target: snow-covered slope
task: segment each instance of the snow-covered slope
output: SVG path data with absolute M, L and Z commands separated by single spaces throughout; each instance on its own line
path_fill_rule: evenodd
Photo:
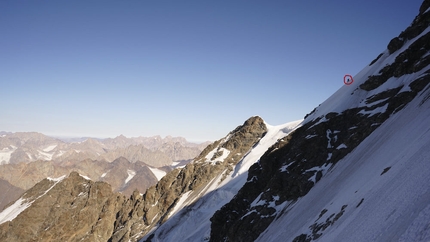
M 335 166 L 329 172 L 308 194 L 291 205 L 285 210 L 280 211 L 279 216 L 258 239 L 258 241 L 291 241 L 301 234 L 321 236 L 318 241 L 430 241 L 430 186 L 428 182 L 430 171 L 430 102 L 425 102 L 420 106 L 422 99 L 430 94 L 428 89 L 421 97 L 413 101 L 401 112 L 394 115 L 377 129 L 361 143 L 358 147 Z
M 410 47 L 410 45 L 417 40 L 430 32 L 430 28 L 426 28 L 426 30 L 414 38 L 406 42 L 402 48 L 391 54 L 390 54 L 388 49 L 384 51 L 375 63 L 366 67 L 353 77 L 354 81 L 351 85 L 344 85 L 337 91 L 319 106 L 306 118 L 305 122 L 311 121 L 317 117 L 321 117 L 331 112 L 340 113 L 348 109 L 359 107 L 370 107 L 376 103 L 365 103 L 366 99 L 374 95 L 390 89 L 396 88 L 403 85 L 403 89 L 399 92 L 410 90 L 408 84 L 412 81 L 422 76 L 425 72 L 429 70 L 430 66 L 427 66 L 419 71 L 414 73 L 402 75 L 401 77 L 392 77 L 387 81 L 375 89 L 368 91 L 361 89 L 360 86 L 368 80 L 369 76 L 379 75 L 379 72 L 386 66 L 393 64 L 397 57 Z M 371 112 L 367 114 L 374 114 L 385 111 L 381 109 L 374 112 Z
M 279 142 L 262 156 L 259 162 L 250 168 L 247 181 L 234 198 L 211 217 L 211 241 L 344 241 L 430 241 L 429 233 L 430 189 L 428 182 L 430 167 L 430 152 L 428 148 L 430 143 L 430 111 L 429 107 L 430 89 L 430 12 L 426 10 L 430 7 L 430 1 L 425 1 L 419 14 L 408 28 L 390 42 L 385 51 L 354 77 L 354 84 L 341 88 L 307 116 L 299 128 L 289 136 L 289 142 Z

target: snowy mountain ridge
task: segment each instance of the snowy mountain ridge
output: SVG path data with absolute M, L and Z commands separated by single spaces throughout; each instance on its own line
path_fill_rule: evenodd
M 207 238 L 210 236 L 210 218 L 216 210 L 229 201 L 245 183 L 247 171 L 251 165 L 258 161 L 261 154 L 280 139 L 296 129 L 300 124 L 302 120 L 292 122 L 277 126 L 273 126 L 266 124 L 268 131 L 258 143 L 254 145 L 252 150 L 244 156 L 235 167 L 233 171 L 225 178 L 223 177 L 224 173 L 220 174 L 207 184 L 205 188 L 197 194 L 193 194 L 193 191 L 184 194 L 176 205 L 168 220 L 157 228 L 156 232 L 147 236 L 153 241 L 199 241 L 202 237 Z

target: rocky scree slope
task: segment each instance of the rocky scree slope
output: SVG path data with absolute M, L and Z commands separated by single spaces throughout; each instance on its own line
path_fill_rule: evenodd
M 373 132 L 391 117 L 402 110 L 415 98 L 419 97 L 421 105 L 429 99 L 430 77 L 430 20 L 429 1 L 424 1 L 419 14 L 408 28 L 390 42 L 387 50 L 354 78 L 354 85 L 343 87 L 319 107 L 307 116 L 302 126 L 269 149 L 258 162 L 249 169 L 247 182 L 233 199 L 213 215 L 212 220 L 210 241 L 255 241 L 276 218 L 281 210 L 288 216 L 288 208 L 309 192 L 333 167 L 358 146 Z M 310 241 L 318 238 L 324 226 L 316 227 L 314 233 L 297 236 L 293 241 Z M 342 208 L 332 221 L 323 225 L 328 226 L 341 217 L 346 206 Z

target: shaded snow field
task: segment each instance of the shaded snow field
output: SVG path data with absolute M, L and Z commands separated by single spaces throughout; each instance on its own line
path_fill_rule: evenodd
M 430 241 L 430 188 L 428 181 L 430 170 L 430 117 L 429 113 L 430 105 L 428 101 L 419 107 L 419 99 L 415 99 L 401 112 L 394 115 L 385 122 L 368 137 L 362 143 L 335 166 L 328 173 L 305 197 L 301 198 L 286 211 L 287 215 L 281 217 L 270 225 L 265 232 L 260 235 L 258 241 L 276 241 L 280 240 L 291 241 L 300 234 L 312 234 L 310 226 L 316 223 L 323 223 L 330 215 L 339 213 L 344 205 L 347 205 L 344 213 L 334 224 L 323 231 L 318 241 Z M 323 210 L 327 210 L 320 218 L 319 216 Z

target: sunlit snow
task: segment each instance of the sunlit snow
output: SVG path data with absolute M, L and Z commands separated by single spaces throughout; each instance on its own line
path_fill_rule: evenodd
M 33 203 L 28 202 L 24 199 L 23 198 L 19 198 L 15 203 L 3 210 L 0 214 L 0 224 L 1 224 L 7 221 L 11 221 L 15 218 L 23 211 L 31 205 Z
M 49 152 L 53 150 L 57 147 L 57 144 L 53 144 L 55 145 L 51 145 L 43 149 L 44 152 Z
M 0 164 L 9 164 L 11 156 L 11 154 L 18 148 L 12 145 L 11 146 L 4 148 L 1 150 L 0 151 Z
M 148 166 L 148 167 L 155 176 L 157 179 L 158 180 L 162 180 L 160 179 L 166 175 L 166 172 L 157 168 L 152 168 Z
M 39 159 L 50 160 L 52 160 L 53 154 L 51 153 L 44 152 L 40 150 L 38 150 L 39 155 Z
M 49 177 L 47 179 L 51 181 L 58 182 L 62 180 L 67 176 L 65 175 L 61 176 L 57 178 L 53 178 Z
M 81 174 L 79 174 L 80 176 L 87 180 L 91 180 L 89 177 Z
M 212 164 L 214 164 L 217 162 L 223 161 L 230 153 L 230 151 L 224 148 L 216 148 L 214 149 L 206 155 L 206 161 Z M 216 156 L 219 154 L 221 154 L 220 156 Z
M 128 175 L 128 176 L 125 181 L 125 185 L 126 184 L 136 175 L 136 172 L 133 170 L 128 169 L 127 171 Z

